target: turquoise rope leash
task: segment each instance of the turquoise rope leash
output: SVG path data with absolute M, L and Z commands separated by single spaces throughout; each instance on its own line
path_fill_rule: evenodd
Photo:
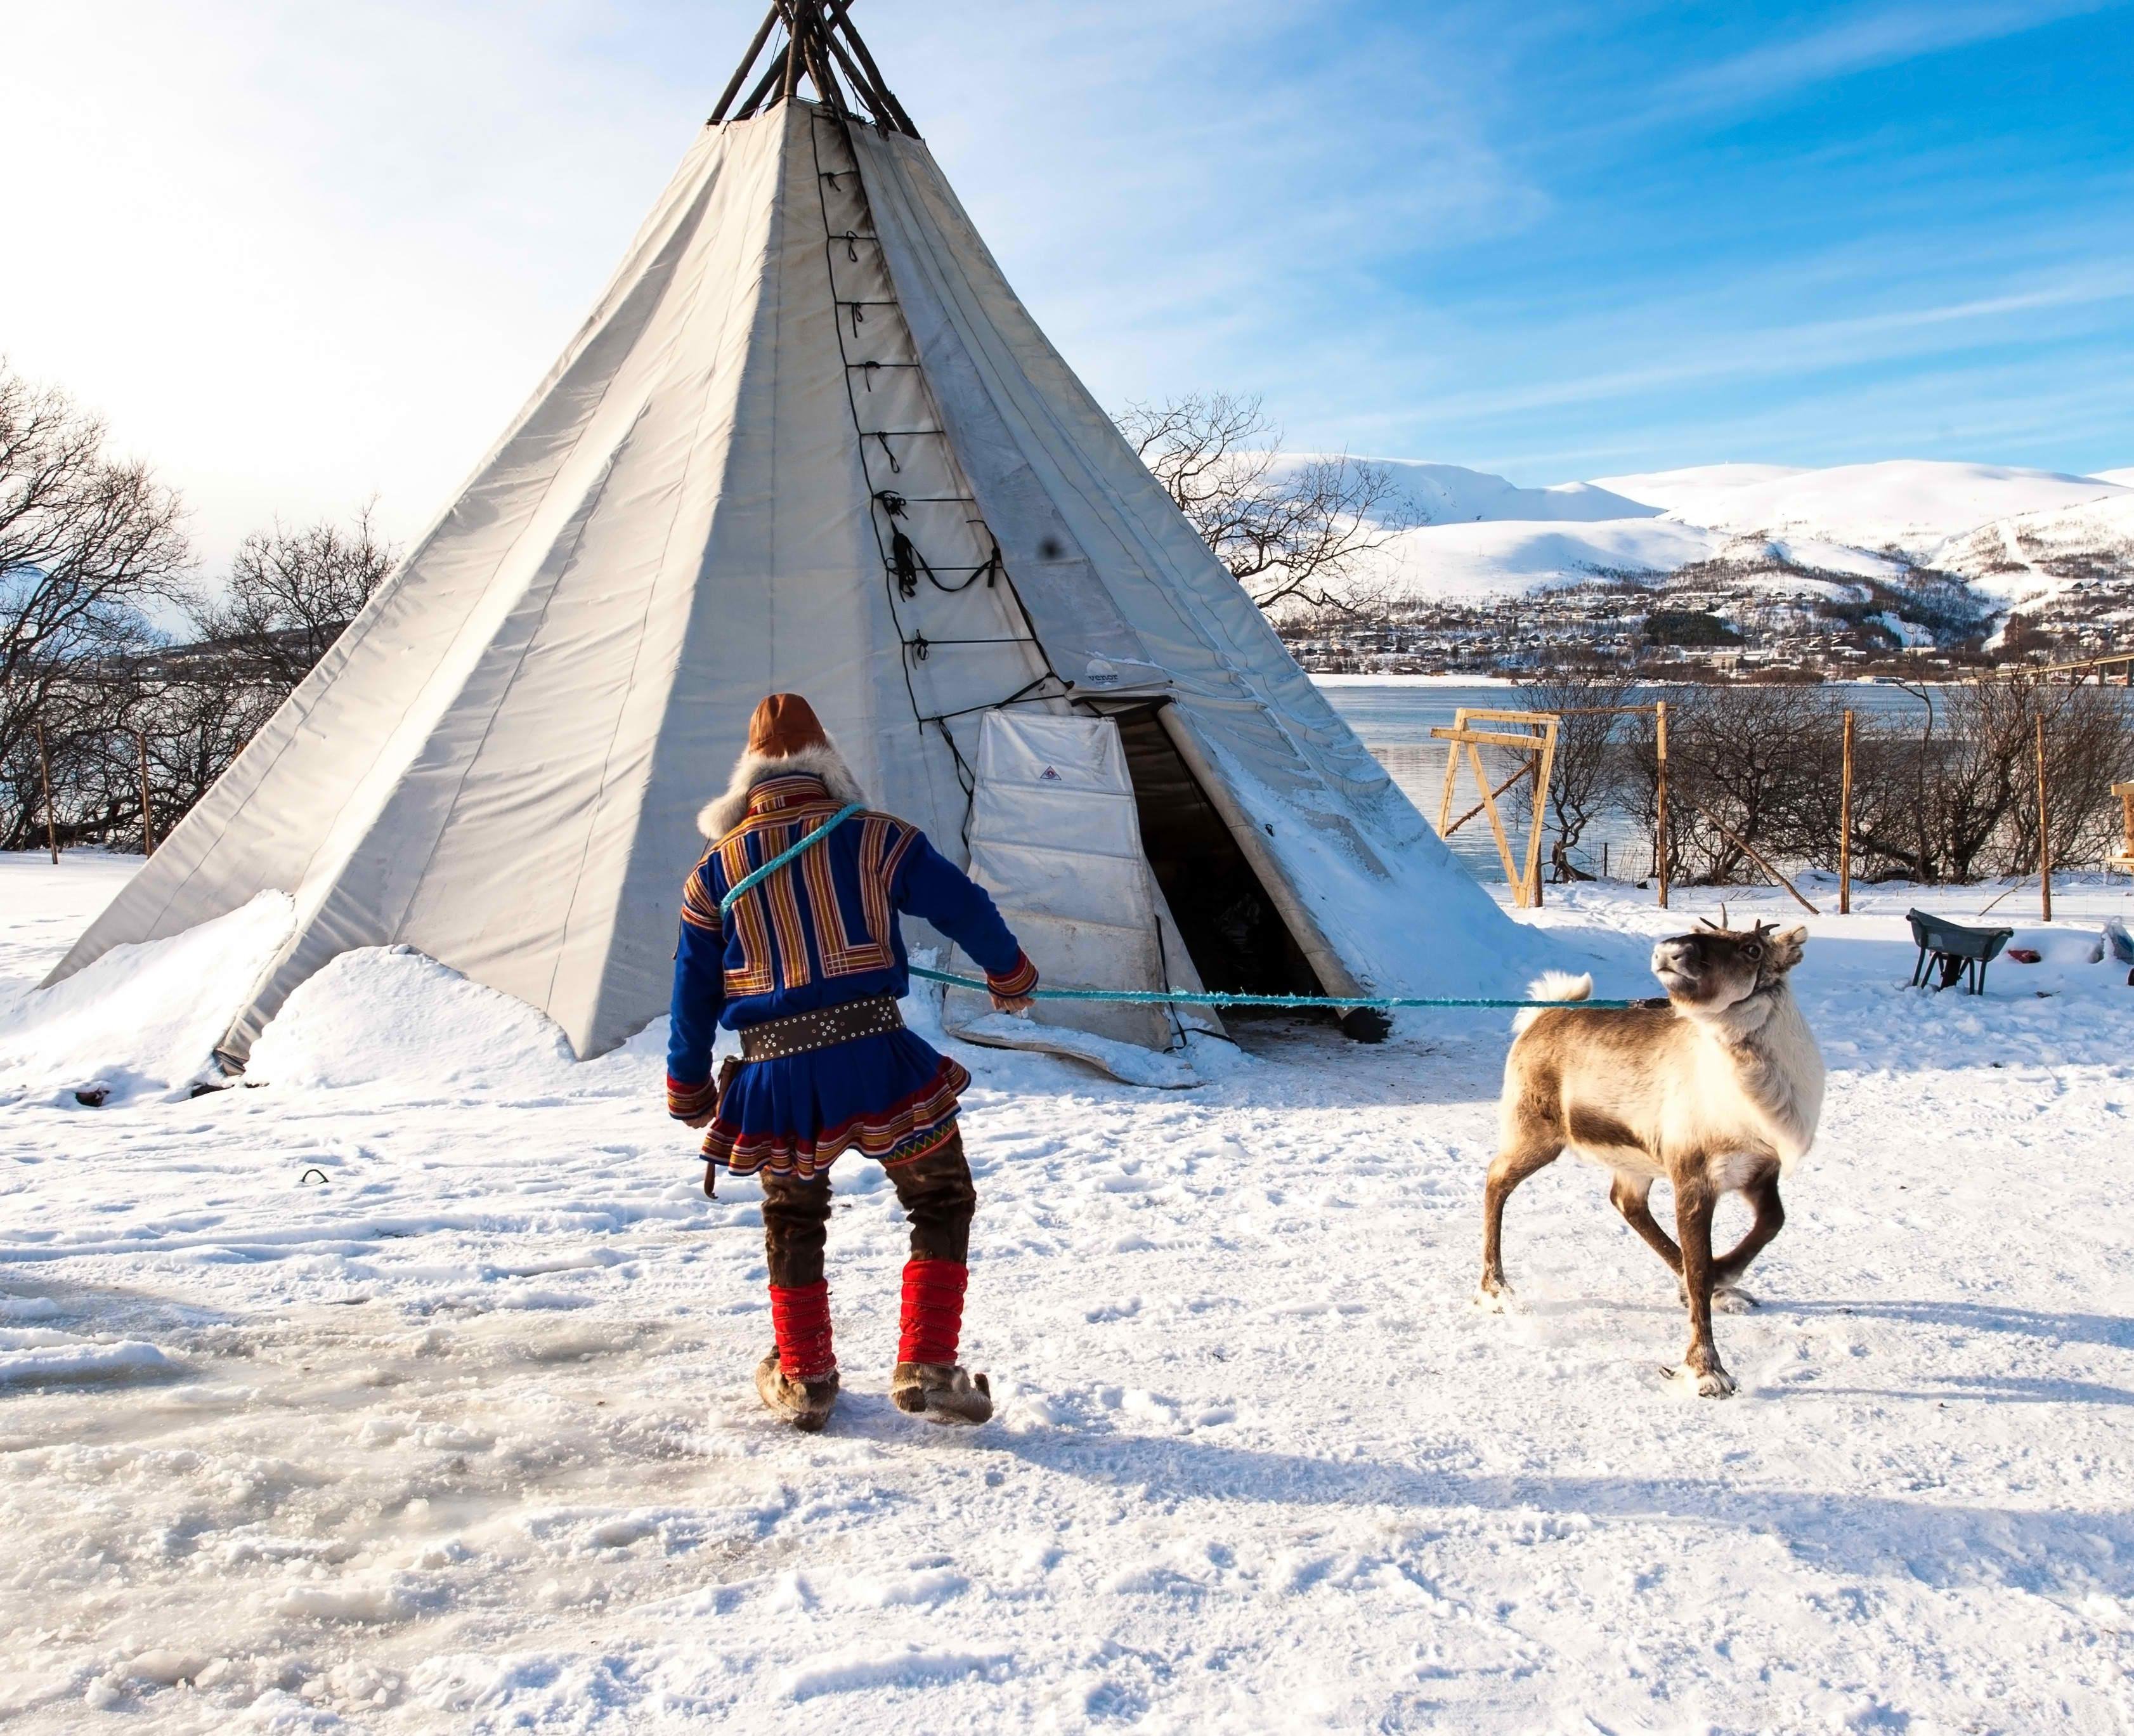
M 1639 1003 L 1627 1000 L 1589 999 L 1575 1002 L 1436 997 L 1345 998 L 1296 995 L 1261 995 L 1214 992 L 1049 989 L 1040 988 L 1029 999 L 1139 1004 L 1174 1003 L 1213 1006 L 1256 1006 L 1311 1008 L 1404 1008 L 1625 1010 Z M 910 974 L 954 987 L 987 993 L 991 992 L 984 981 L 914 965 L 909 967 Z
M 719 902 L 722 916 L 743 895 L 780 868 L 786 865 L 810 848 L 826 840 L 832 831 L 846 820 L 863 810 L 863 803 L 850 803 L 824 824 L 736 883 Z
M 1216 992 L 1049 989 L 1040 988 L 1030 998 L 1037 999 L 1133 1004 L 1176 1004 L 1343 1009 L 1409 1008 L 1540 1009 L 1569 1007 L 1595 1010 L 1624 1010 L 1637 1003 L 1625 1000 L 1543 1001 L 1490 999 L 1411 997 L 1349 999 L 1296 995 L 1258 995 Z M 722 916 L 746 892 L 813 847 L 824 841 L 837 827 L 863 809 L 861 803 L 848 805 L 819 827 L 739 881 L 720 901 Z M 981 993 L 990 993 L 989 985 L 981 980 L 912 965 L 909 973 L 922 979 Z

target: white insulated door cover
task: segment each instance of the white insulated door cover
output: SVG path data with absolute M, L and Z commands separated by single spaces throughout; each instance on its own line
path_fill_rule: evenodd
M 986 714 L 981 733 L 969 840 L 971 874 L 988 891 L 1050 988 L 1195 989 L 1200 984 L 1170 924 L 1143 849 L 1123 743 L 1110 718 L 1002 710 Z M 1164 1006 L 1039 1001 L 1032 1013 L 1036 1019 L 1158 1050 L 1171 1046 L 1176 1028 Z

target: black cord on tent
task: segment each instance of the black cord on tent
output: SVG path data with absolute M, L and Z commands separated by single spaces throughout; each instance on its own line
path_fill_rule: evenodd
M 1030 634 L 1026 639 L 1005 638 L 992 642 L 1029 644 L 1045 670 L 1003 699 L 951 711 L 927 713 L 919 702 L 911 670 L 936 644 L 987 642 L 976 639 L 929 641 L 916 630 L 906 633 L 898 615 L 897 601 L 915 599 L 920 571 L 942 592 L 951 594 L 969 588 L 983 575 L 992 590 L 1005 570 L 997 540 L 987 533 L 990 548 L 987 559 L 957 583 L 944 583 L 933 570 L 896 520 L 906 518 L 913 499 L 890 488 L 873 491 L 873 502 L 881 509 L 881 517 L 869 514 L 882 563 L 891 618 L 909 654 L 899 659 L 915 725 L 923 732 L 930 726 L 938 731 L 949 750 L 966 804 L 960 829 L 967 849 L 976 786 L 975 772 L 949 724 L 954 718 L 1016 704 L 1055 699 L 1072 690 L 1074 684 L 1054 670 L 1028 613 L 1011 584 L 1007 589 Z M 841 233 L 833 229 L 822 183 L 827 181 L 835 189 L 848 171 L 825 171 L 821 162 L 819 132 L 811 124 L 810 140 L 817 165 L 818 201 L 825 226 L 825 262 L 834 303 L 850 309 L 851 336 L 857 341 L 867 306 L 898 307 L 895 299 L 837 299 L 834 265 L 828 250 L 840 239 L 846 241 L 848 259 L 856 258 L 857 241 L 878 239 L 849 228 Z M 888 437 L 947 438 L 945 428 L 871 430 L 863 426 L 851 377 L 857 366 L 871 392 L 872 369 L 855 364 L 848 353 L 842 353 L 847 404 L 857 438 L 862 442 L 873 438 L 889 461 L 893 474 L 901 475 L 904 467 Z M 826 13 L 830 25 L 851 28 L 841 15 L 851 0 L 830 0 Z M 975 507 L 978 502 L 968 495 L 915 497 Z M 852 117 L 840 111 L 833 123 L 844 130 L 850 151 Z M 924 368 L 915 362 L 879 365 L 916 370 L 926 394 Z M 900 109 L 894 110 L 904 129 L 917 136 Z M 864 58 L 866 51 L 854 34 L 852 42 Z M 973 515 L 969 522 L 984 529 L 983 518 Z M 1058 692 L 1040 692 L 1049 684 L 1057 684 Z M 839 326 L 841 353 L 844 351 L 845 333 Z M 885 520 L 891 535 L 883 538 Z M 864 178 L 859 195 L 865 201 Z

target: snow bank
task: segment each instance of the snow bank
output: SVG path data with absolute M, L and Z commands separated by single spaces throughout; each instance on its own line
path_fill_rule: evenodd
M 266 891 L 238 910 L 168 940 L 118 947 L 64 982 L 28 994 L 0 1018 L 0 1102 L 31 1098 L 70 1100 L 74 1090 L 94 1085 L 104 1086 L 112 1104 L 151 1094 L 180 1091 L 208 1072 L 213 1050 L 259 974 L 292 930 L 295 910 L 287 894 Z
M 577 1063 L 561 1028 L 523 1001 L 472 981 L 409 947 L 364 949 L 339 955 L 297 989 L 256 1043 L 246 1068 L 247 1082 L 326 1090 L 390 1081 L 403 1089 L 541 1090 L 567 1083 Z

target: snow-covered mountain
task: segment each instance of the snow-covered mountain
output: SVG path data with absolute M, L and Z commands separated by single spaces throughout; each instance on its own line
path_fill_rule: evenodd
M 1394 486 L 1388 505 L 1409 519 L 1431 525 L 1499 521 L 1538 523 L 1586 522 L 1658 518 L 1665 509 L 1630 499 L 1593 483 L 1576 481 L 1543 487 L 1522 487 L 1503 476 L 1453 465 L 1404 459 L 1374 458 L 1362 461 L 1389 475 Z M 1330 455 L 1293 452 L 1279 458 L 1272 471 L 1277 477 Z
M 1677 520 L 1744 534 L 1801 538 L 1870 550 L 1895 550 L 1920 561 L 1942 544 L 1992 520 L 2069 507 L 2110 495 L 2117 485 L 2096 478 L 2000 466 L 1934 461 L 1897 460 L 1811 470 L 1749 465 L 1725 465 L 1600 479 L 1596 486 L 1660 507 Z
M 1692 567 L 1753 588 L 1799 586 L 1824 574 L 1842 581 L 1900 581 L 1917 568 L 1948 572 L 1974 583 L 1986 607 L 2005 610 L 2016 592 L 2078 582 L 2092 554 L 2134 582 L 2127 516 L 2134 514 L 2134 468 L 2085 476 L 2019 467 L 1940 461 L 1904 460 L 1815 469 L 1763 464 L 1712 465 L 1537 488 L 1454 466 L 1373 459 L 1394 475 L 1406 512 L 1427 522 L 1394 537 L 1359 577 L 1371 588 L 1419 602 L 1513 595 L 1616 577 L 1659 581 Z

